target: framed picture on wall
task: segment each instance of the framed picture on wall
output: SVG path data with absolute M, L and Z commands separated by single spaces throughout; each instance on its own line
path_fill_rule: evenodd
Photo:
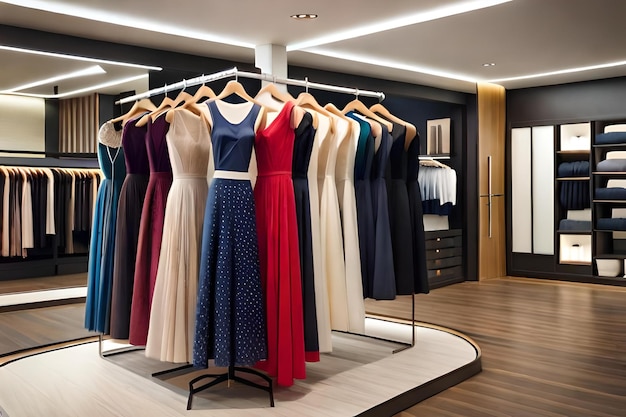
M 444 118 L 442 119 L 427 120 L 427 155 L 450 155 L 450 142 L 451 118 Z

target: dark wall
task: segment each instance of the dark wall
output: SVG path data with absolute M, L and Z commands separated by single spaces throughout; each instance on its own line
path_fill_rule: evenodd
M 592 81 L 533 88 L 513 90 L 507 92 L 507 122 L 509 126 L 544 123 L 564 123 L 580 121 L 599 120 L 622 118 L 626 115 L 626 77 L 619 77 Z

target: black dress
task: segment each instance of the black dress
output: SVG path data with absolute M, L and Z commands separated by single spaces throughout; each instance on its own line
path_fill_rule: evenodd
M 386 172 L 393 140 L 386 127 L 382 124 L 382 135 L 379 147 L 375 152 L 372 168 L 372 180 L 371 187 L 374 218 L 375 238 L 376 243 L 373 279 L 368 297 L 380 300 L 391 300 L 396 298 L 396 287 L 393 252 L 390 222 L 387 186 L 385 179 Z
M 298 229 L 301 272 L 304 327 L 305 347 L 305 361 L 319 361 L 319 348 L 314 281 L 311 216 L 310 211 L 310 198 L 307 174 L 314 142 L 315 130 L 311 113 L 305 112 L 304 116 L 295 133 L 292 167 L 292 175 L 295 198 Z
M 429 293 L 429 286 L 426 263 L 426 254 L 425 237 L 423 221 L 423 216 L 422 199 L 418 182 L 419 164 L 420 139 L 419 134 L 412 140 L 407 151 L 408 156 L 407 169 L 407 188 L 409 200 L 409 206 L 411 218 L 411 227 L 413 242 L 414 289 L 416 293 Z
M 394 269 L 396 281 L 396 294 L 401 295 L 413 294 L 415 290 L 414 286 L 413 259 L 413 241 L 411 227 L 411 218 L 407 188 L 407 154 L 405 147 L 406 126 L 393 123 L 392 137 L 393 141 L 391 148 L 386 178 L 388 195 L 390 223 L 394 261 Z

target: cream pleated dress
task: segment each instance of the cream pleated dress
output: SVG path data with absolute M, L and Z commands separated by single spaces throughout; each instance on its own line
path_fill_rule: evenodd
M 188 111 L 176 111 L 166 138 L 172 168 L 173 180 L 167 199 L 164 221 L 163 237 L 151 310 L 145 356 L 163 361 L 179 363 L 191 362 L 195 321 L 200 256 L 204 213 L 208 190 L 208 171 L 211 148 L 209 129 L 204 115 L 198 116 Z

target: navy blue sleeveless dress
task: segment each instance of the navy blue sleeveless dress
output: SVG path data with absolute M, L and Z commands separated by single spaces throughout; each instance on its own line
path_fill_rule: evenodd
M 216 366 L 251 366 L 267 356 L 265 321 L 261 283 L 254 199 L 250 179 L 244 179 L 247 173 L 255 138 L 254 125 L 261 107 L 254 104 L 245 118 L 238 124 L 231 123 L 222 116 L 216 103 L 211 101 L 208 105 L 213 120 L 211 138 L 216 173 L 210 186 L 205 209 L 193 355 L 193 365 L 205 369 L 208 365 L 208 359 L 213 358 Z M 246 106 L 251 103 L 241 103 Z
M 394 266 L 394 260 L 389 211 L 387 185 L 385 178 L 386 171 L 392 144 L 392 138 L 386 126 L 382 125 L 382 135 L 379 147 L 375 154 L 372 169 L 372 181 L 371 185 L 375 232 L 375 240 L 376 244 L 373 280 L 368 297 L 379 300 L 393 300 L 396 296 L 396 286 Z

